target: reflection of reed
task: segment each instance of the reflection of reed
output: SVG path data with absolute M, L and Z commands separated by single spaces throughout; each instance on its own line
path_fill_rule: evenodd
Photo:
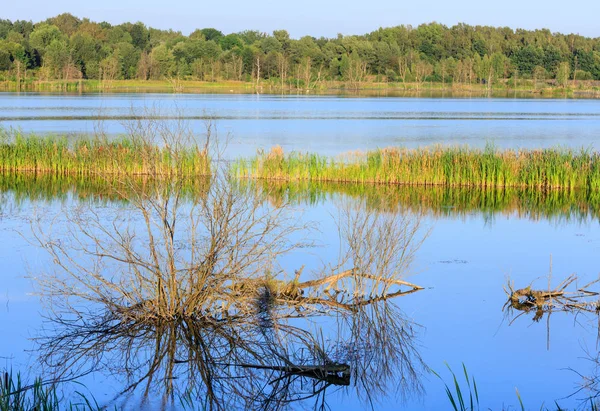
M 364 199 L 369 209 L 390 211 L 408 209 L 419 212 L 428 212 L 438 216 L 465 216 L 473 213 L 513 215 L 535 219 L 570 219 L 583 220 L 589 218 L 600 219 L 600 195 L 597 191 L 589 192 L 582 190 L 537 190 L 512 188 L 440 187 L 393 186 L 383 185 L 296 182 L 294 183 L 243 180 L 238 183 L 241 187 L 251 188 L 266 193 L 273 205 L 288 201 L 299 204 L 319 204 L 341 195 Z
M 296 204 L 319 204 L 341 195 L 364 199 L 369 209 L 390 211 L 401 209 L 430 212 L 437 216 L 465 216 L 474 213 L 512 215 L 534 219 L 560 219 L 571 220 L 600 219 L 600 195 L 582 190 L 553 190 L 547 191 L 510 188 L 498 189 L 394 186 L 326 183 L 282 183 L 244 180 L 235 183 L 242 191 L 251 188 L 268 194 L 268 199 L 274 206 L 288 202 Z M 26 173 L 13 174 L 0 173 L 0 192 L 9 193 L 3 201 L 13 198 L 17 204 L 27 201 L 41 201 L 64 200 L 72 196 L 81 200 L 126 202 L 130 195 L 128 186 L 134 184 L 137 191 L 155 192 L 162 183 L 154 179 L 142 177 L 128 179 L 127 185 L 116 178 L 82 177 Z M 182 196 L 188 200 L 207 191 L 210 178 L 184 179 L 181 184 Z
M 114 176 L 85 176 L 61 175 L 29 173 L 0 173 L 0 192 L 13 199 L 17 205 L 29 201 L 60 201 L 76 197 L 79 201 L 126 202 L 133 192 L 144 192 L 148 194 L 164 191 L 168 186 L 170 182 L 145 176 L 130 177 L 125 180 Z M 186 178 L 181 180 L 179 185 L 183 196 L 190 198 L 201 195 L 207 191 L 210 183 L 210 177 L 202 177 L 198 178 Z

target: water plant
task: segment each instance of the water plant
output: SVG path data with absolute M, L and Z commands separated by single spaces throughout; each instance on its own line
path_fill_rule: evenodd
M 13 374 L 12 370 L 1 372 L 0 389 L 0 411 L 23 411 L 38 410 L 43 411 L 66 410 L 97 410 L 101 409 L 93 397 L 91 397 L 79 391 L 75 392 L 76 401 L 66 401 L 57 394 L 57 386 L 58 382 L 48 381 L 43 381 L 40 377 L 36 378 L 32 384 L 27 384 L 23 379 L 20 373 Z
M 210 164 L 207 151 L 202 147 L 191 145 L 185 148 L 176 150 L 159 140 L 149 141 L 135 133 L 112 139 L 96 136 L 70 139 L 66 137 L 25 135 L 18 131 L 10 131 L 8 137 L 4 136 L 3 141 L 0 145 L 0 173 L 29 173 L 61 175 L 94 176 L 121 175 L 171 176 L 175 174 L 186 176 L 202 176 L 210 174 Z
M 597 191 L 600 186 L 600 154 L 590 150 L 582 149 L 578 151 L 566 148 L 559 148 L 528 150 L 500 150 L 489 144 L 485 149 L 436 146 L 413 149 L 403 148 L 389 148 L 348 154 L 332 158 L 313 153 L 292 152 L 286 155 L 279 146 L 249 159 L 242 159 L 232 164 L 232 170 L 239 178 L 296 181 L 385 184 L 439 186 L 500 187 L 525 187 L 548 190 L 555 189 Z
M 475 378 L 468 375 L 467 369 L 464 363 L 462 365 L 464 375 L 468 390 L 463 393 L 463 389 L 460 384 L 456 375 L 449 365 L 445 363 L 452 376 L 454 391 L 444 382 L 446 394 L 452 406 L 455 411 L 474 411 L 475 409 L 479 409 L 479 395 Z M 433 373 L 443 381 L 442 377 L 438 373 L 434 372 Z

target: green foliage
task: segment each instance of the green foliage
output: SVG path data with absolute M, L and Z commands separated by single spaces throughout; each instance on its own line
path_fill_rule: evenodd
M 566 63 L 570 65 L 569 73 L 577 71 L 581 78 L 600 80 L 600 40 L 574 35 L 564 35 L 543 30 L 528 31 L 461 24 L 450 27 L 437 23 L 423 24 L 414 29 L 408 26 L 382 28 L 367 34 L 318 39 L 308 36 L 293 40 L 286 30 L 275 30 L 271 35 L 251 30 L 226 34 L 214 28 L 199 28 L 186 37 L 178 31 L 149 28 L 140 22 L 114 26 L 106 22 L 97 23 L 65 13 L 36 24 L 20 21 L 0 20 L 0 71 L 12 70 L 15 59 L 27 64 L 29 76 L 58 78 L 73 65 L 85 79 L 99 79 L 102 75 L 101 66 L 114 56 L 120 66 L 108 73 L 115 79 L 160 79 L 173 76 L 200 80 L 253 79 L 258 73 L 255 61 L 265 62 L 259 74 L 266 79 L 286 77 L 290 85 L 311 78 L 347 81 L 350 62 L 356 60 L 364 73 L 360 81 L 383 79 L 410 82 L 434 81 L 448 83 L 473 83 L 496 84 L 517 75 L 524 78 L 539 77 L 541 68 L 560 85 L 566 87 L 564 72 L 559 69 Z M 240 72 L 237 60 L 233 69 L 232 53 L 244 60 Z M 399 68 L 400 59 L 407 59 L 407 71 Z M 44 58 L 49 51 L 53 54 L 48 63 Z M 312 63 L 309 68 L 303 67 L 308 58 Z M 39 70 L 49 63 L 48 71 Z
M 0 173 L 38 173 L 60 175 L 96 176 L 109 175 L 135 175 L 168 176 L 172 175 L 193 176 L 210 175 L 210 166 L 208 156 L 196 146 L 181 151 L 176 158 L 168 147 L 160 147 L 125 138 L 110 141 L 97 139 L 81 139 L 71 142 L 65 138 L 26 136 L 14 132 L 0 146 Z
M 557 70 L 556 77 L 557 84 L 562 87 L 566 87 L 567 86 L 570 75 L 571 70 L 570 65 L 568 62 L 561 62 Z
M 92 396 L 91 400 L 84 394 L 78 391 L 75 392 L 76 401 L 67 402 L 58 397 L 56 384 L 48 383 L 43 382 L 41 378 L 36 378 L 33 384 L 29 385 L 24 382 L 20 374 L 13 375 L 12 371 L 2 373 L 0 383 L 0 411 L 18 411 L 41 410 L 47 411 L 70 410 L 100 410 L 101 408 Z
M 463 362 L 462 367 L 468 391 L 463 392 L 459 380 L 448 364 L 446 365 L 452 376 L 454 393 L 447 383 L 444 383 L 447 396 L 452 406 L 455 411 L 473 411 L 479 408 L 479 396 L 475 379 L 473 376 L 470 380 L 466 367 Z M 443 380 L 440 375 L 434 372 L 437 377 Z
M 212 28 L 205 28 L 200 30 L 200 33 L 203 35 L 204 39 L 208 41 L 213 40 L 218 40 L 223 36 L 222 32 L 216 29 Z
M 30 46 L 34 49 L 42 56 L 45 52 L 47 47 L 54 41 L 58 41 L 62 39 L 63 35 L 58 27 L 49 24 L 41 23 L 36 26 L 35 30 L 31 33 L 29 41 Z
M 490 145 L 484 150 L 461 147 L 446 147 L 437 146 L 414 149 L 392 148 L 361 153 L 355 153 L 335 159 L 314 154 L 293 152 L 287 155 L 277 146 L 270 152 L 248 160 L 241 160 L 235 163 L 233 170 L 238 177 L 298 181 L 415 185 L 442 186 L 503 187 L 514 187 L 543 189 L 584 190 L 595 193 L 600 187 L 600 154 L 589 150 L 574 151 L 570 149 L 516 150 L 499 151 Z

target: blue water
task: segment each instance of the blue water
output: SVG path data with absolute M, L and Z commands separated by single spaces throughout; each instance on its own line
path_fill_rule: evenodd
M 33 93 L 17 94 L 0 94 L 0 124 L 36 133 L 79 134 L 94 133 L 100 123 L 106 132 L 119 133 L 123 131 L 122 122 L 133 114 L 140 115 L 152 113 L 168 117 L 176 115 L 187 119 L 194 130 L 201 134 L 205 129 L 205 118 L 214 117 L 221 137 L 231 136 L 228 152 L 230 156 L 251 155 L 258 149 L 266 149 L 280 144 L 286 151 L 301 150 L 333 155 L 349 151 L 398 146 L 410 147 L 439 144 L 482 147 L 489 143 L 506 148 L 532 148 L 561 146 L 597 148 L 600 131 L 600 100 L 454 99 L 400 98 L 366 98 L 307 96 L 128 94 L 41 95 Z
M 535 323 L 531 312 L 515 319 L 501 311 L 507 299 L 504 289 L 510 278 L 519 289 L 533 282 L 537 288 L 546 288 L 551 265 L 553 286 L 575 272 L 582 284 L 599 277 L 600 222 L 592 218 L 563 220 L 526 217 L 527 213 L 500 213 L 493 215 L 476 210 L 461 214 L 424 212 L 423 227 L 431 232 L 419 250 L 407 279 L 426 289 L 395 300 L 405 317 L 418 325 L 416 344 L 425 363 L 451 384 L 445 361 L 459 374 L 463 363 L 476 379 L 482 409 L 520 408 L 515 389 L 520 393 L 527 409 L 539 409 L 541 405 L 552 406 L 555 400 L 564 407 L 575 407 L 591 393 L 584 391 L 570 398 L 584 380 L 576 372 L 589 376 L 596 372 L 594 364 L 586 359 L 586 350 L 597 353 L 598 316 L 555 313 Z M 256 149 L 279 144 L 286 150 L 308 150 L 328 154 L 393 145 L 464 144 L 481 147 L 491 141 L 502 147 L 545 147 L 558 145 L 596 147 L 596 139 L 600 134 L 600 102 L 592 100 L 412 99 L 388 98 L 288 97 L 244 95 L 162 95 L 144 94 L 64 96 L 29 94 L 0 94 L 0 117 L 3 125 L 38 133 L 86 133 L 94 130 L 94 122 L 86 116 L 126 116 L 133 110 L 157 104 L 165 117 L 173 114 L 175 106 L 186 117 L 215 116 L 218 128 L 234 136 L 228 152 L 231 156 L 252 154 Z M 40 368 L 33 338 L 38 337 L 49 310 L 36 294 L 35 277 L 53 267 L 47 255 L 31 243 L 30 218 L 37 215 L 49 220 L 57 215 L 60 227 L 62 205 L 75 206 L 80 199 L 14 202 L 10 191 L 0 201 L 0 257 L 2 272 L 0 287 L 0 318 L 6 338 L 0 339 L 0 366 L 22 371 L 27 375 L 38 376 Z M 339 247 L 336 220 L 343 197 L 297 206 L 302 221 L 315 222 L 318 229 L 310 234 L 320 247 L 297 250 L 281 262 L 289 272 L 305 264 L 305 276 L 334 260 Z M 390 386 L 389 395 L 377 396 L 374 409 L 398 409 L 397 402 L 403 399 L 405 409 L 448 409 L 450 405 L 440 379 L 423 370 L 424 393 L 405 399 Z M 120 388 L 117 378 L 104 371 L 81 378 L 87 389 L 100 401 L 108 401 Z M 368 405 L 359 401 L 354 388 L 334 392 L 326 398 L 332 409 L 364 409 Z M 104 126 L 113 134 L 121 131 L 118 121 L 107 119 Z M 122 204 L 99 203 L 107 215 Z M 204 119 L 189 120 L 201 132 Z M 325 321 L 324 334 L 334 332 L 328 326 Z M 49 222 L 43 227 L 52 233 Z

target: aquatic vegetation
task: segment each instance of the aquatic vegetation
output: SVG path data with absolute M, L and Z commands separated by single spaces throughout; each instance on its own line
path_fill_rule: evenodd
M 13 374 L 12 370 L 3 372 L 0 376 L 0 411 L 25 411 L 34 410 L 57 411 L 62 409 L 79 410 L 101 410 L 93 397 L 89 397 L 78 390 L 75 395 L 79 398 L 76 402 L 70 401 L 66 401 L 58 395 L 57 390 L 58 381 L 44 381 L 39 377 L 31 384 L 27 384 L 23 379 L 20 373 Z
M 455 411 L 474 411 L 479 408 L 479 395 L 475 378 L 473 377 L 469 377 L 465 364 L 463 362 L 462 367 L 468 391 L 466 389 L 464 393 L 456 375 L 449 365 L 447 363 L 446 365 L 452 376 L 454 390 L 454 394 L 449 386 L 444 382 L 446 394 L 452 406 Z M 442 377 L 437 373 L 433 373 L 443 381 Z M 468 393 L 468 400 L 466 396 Z
M 499 150 L 489 145 L 483 150 L 465 147 L 450 147 L 437 146 L 416 149 L 390 148 L 366 152 L 352 153 L 335 158 L 330 158 L 316 154 L 293 152 L 285 155 L 280 147 L 274 147 L 270 152 L 258 154 L 255 158 L 239 160 L 232 165 L 232 173 L 241 178 L 292 181 L 387 184 L 461 187 L 509 187 L 532 188 L 547 190 L 554 189 L 597 191 L 600 187 L 600 154 L 591 150 L 551 149 L 529 150 Z
M 100 137 L 70 139 L 63 137 L 24 135 L 18 132 L 12 132 L 0 141 L 0 173 L 27 173 L 87 176 L 130 175 L 164 177 L 176 175 L 193 177 L 210 175 L 210 163 L 207 150 L 194 145 L 176 151 L 167 144 L 159 145 L 162 141 L 148 141 L 134 134 L 111 140 Z

